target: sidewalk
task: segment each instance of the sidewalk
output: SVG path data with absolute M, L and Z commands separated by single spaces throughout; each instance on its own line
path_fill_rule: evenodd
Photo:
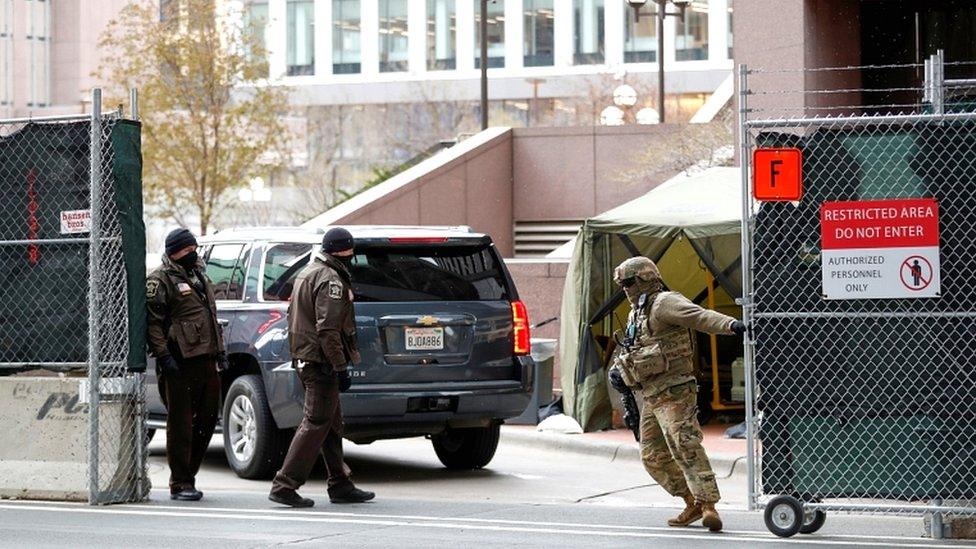
M 624 429 L 587 433 L 576 435 L 568 435 L 536 431 L 536 427 L 531 425 L 503 425 L 501 429 L 501 443 L 512 444 L 606 458 L 612 461 L 620 459 L 640 461 L 639 445 L 634 439 L 632 432 Z M 703 427 L 703 445 L 717 475 L 724 476 L 733 473 L 745 473 L 746 439 L 727 439 L 724 434 L 726 429 L 732 425 L 722 425 L 707 425 Z

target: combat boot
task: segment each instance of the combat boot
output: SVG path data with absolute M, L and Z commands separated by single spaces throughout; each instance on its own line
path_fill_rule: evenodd
M 694 496 L 689 494 L 682 497 L 686 503 L 686 507 L 677 517 L 668 520 L 668 525 L 674 527 L 685 527 L 702 518 L 703 515 L 702 506 L 696 502 Z
M 708 528 L 712 532 L 717 532 L 721 531 L 723 526 L 721 518 L 715 508 L 715 503 L 702 503 L 701 507 L 703 519 L 703 525 Z

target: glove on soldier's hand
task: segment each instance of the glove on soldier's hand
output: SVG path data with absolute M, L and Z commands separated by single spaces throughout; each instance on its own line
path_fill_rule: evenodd
M 731 330 L 738 336 L 742 336 L 746 333 L 747 329 L 746 325 L 742 321 L 736 320 L 731 324 Z
M 222 372 L 227 370 L 231 367 L 225 351 L 218 354 L 216 362 L 216 368 L 218 372 Z
M 156 357 L 156 368 L 164 374 L 168 374 L 172 375 L 179 374 L 179 368 L 173 359 L 171 355 L 167 354 Z
M 337 377 L 339 384 L 339 388 L 340 392 L 346 392 L 350 388 L 352 383 L 350 375 L 348 371 L 344 369 L 344 371 L 337 372 Z

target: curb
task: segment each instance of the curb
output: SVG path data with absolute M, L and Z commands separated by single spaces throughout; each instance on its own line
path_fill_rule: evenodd
M 501 430 L 500 441 L 505 444 L 520 446 L 528 448 L 604 458 L 610 461 L 623 460 L 641 463 L 640 450 L 636 442 L 622 443 L 604 440 L 589 439 L 582 435 L 572 435 L 515 429 L 507 429 L 503 426 Z M 744 474 L 746 469 L 746 455 L 708 453 L 709 460 L 718 477 L 722 478 L 734 474 Z

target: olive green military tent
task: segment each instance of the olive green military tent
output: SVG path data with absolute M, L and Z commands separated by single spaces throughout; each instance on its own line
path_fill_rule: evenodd
M 636 255 L 644 255 L 658 262 L 666 286 L 701 304 L 734 316 L 741 314 L 734 300 L 741 295 L 741 221 L 742 195 L 739 168 L 709 168 L 691 175 L 680 174 L 640 197 L 586 221 L 578 233 L 564 288 L 561 313 L 562 322 L 560 346 L 561 378 L 564 411 L 576 419 L 586 432 L 610 427 L 612 410 L 606 379 L 605 365 L 613 332 L 625 323 L 629 308 L 624 295 L 612 281 L 614 267 L 627 258 Z

